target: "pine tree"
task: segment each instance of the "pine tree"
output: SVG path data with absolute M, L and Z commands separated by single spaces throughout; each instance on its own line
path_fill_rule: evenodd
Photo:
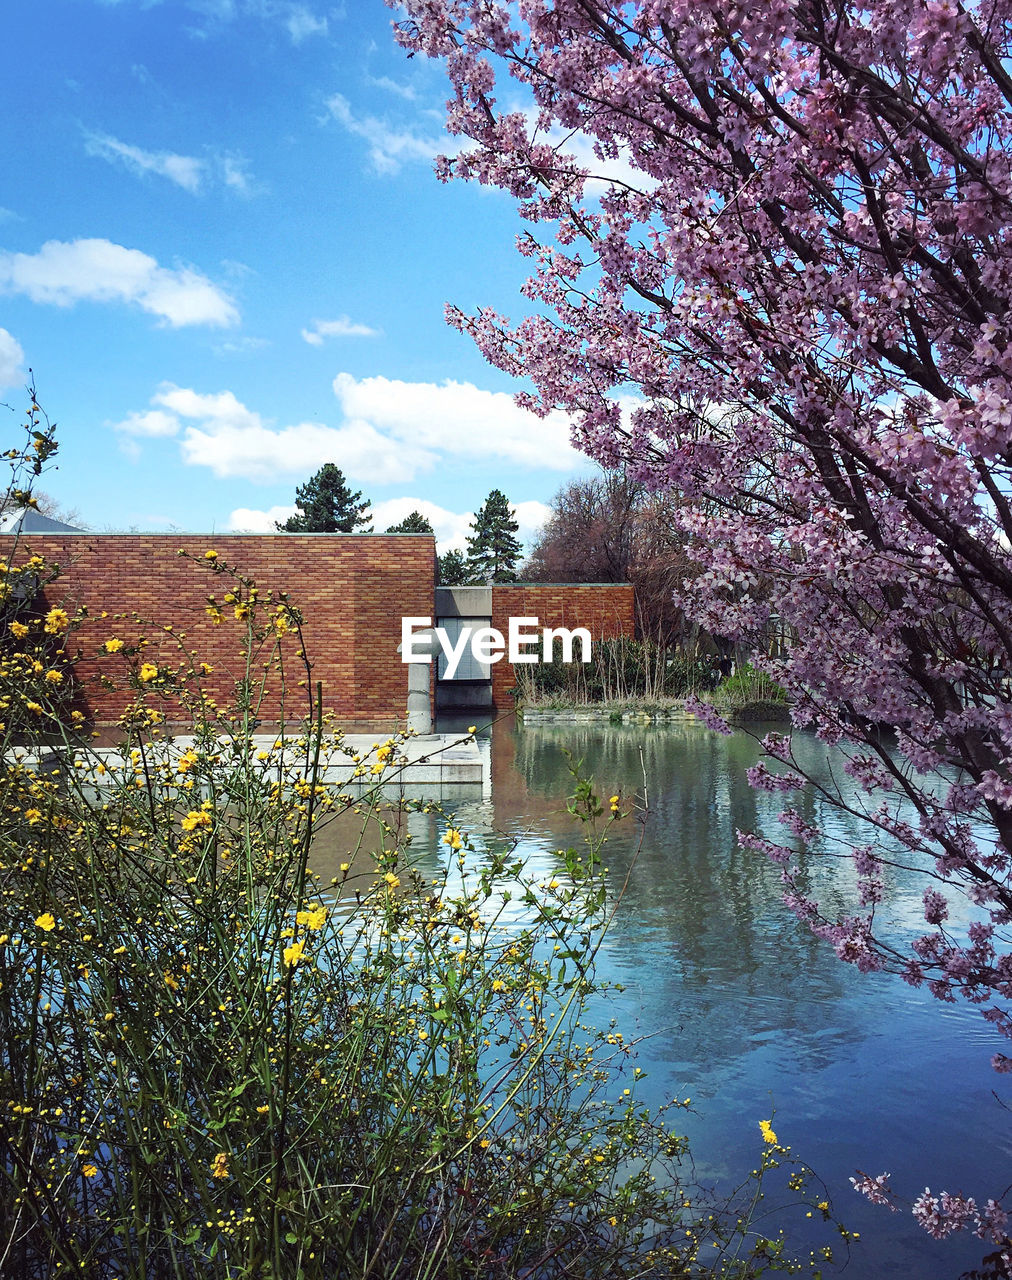
M 417 533 L 434 534 L 434 530 L 428 518 L 417 510 L 413 510 L 400 522 L 387 528 L 385 533 Z
M 497 582 L 511 582 L 517 580 L 516 568 L 522 553 L 521 543 L 516 537 L 519 527 L 506 496 L 497 489 L 492 491 L 475 517 L 472 525 L 473 533 L 467 537 L 468 571 L 471 581 L 476 583 Z
M 470 585 L 472 581 L 468 566 L 468 561 L 462 552 L 456 549 L 452 549 L 437 558 L 437 581 L 440 586 L 453 586 Z
M 306 483 L 296 489 L 296 503 L 300 511 L 283 523 L 278 523 L 277 528 L 282 531 L 296 533 L 370 532 L 369 500 L 361 501 L 361 493 L 351 491 L 347 485 L 342 471 L 333 463 L 327 462 Z

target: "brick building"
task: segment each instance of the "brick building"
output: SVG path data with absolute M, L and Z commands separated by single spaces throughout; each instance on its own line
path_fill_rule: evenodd
M 435 539 L 425 534 L 355 534 L 197 535 L 24 532 L 14 548 L 14 564 L 36 554 L 60 567 L 59 577 L 46 590 L 46 605 L 86 613 L 70 644 L 76 655 L 78 706 L 96 723 L 116 721 L 130 698 L 130 674 L 142 660 L 165 670 L 193 666 L 205 691 L 223 707 L 233 704 L 238 686 L 247 689 L 261 721 L 299 720 L 307 713 L 310 687 L 322 684 L 323 705 L 346 727 L 392 728 L 405 717 L 408 669 L 398 654 L 402 616 L 429 616 L 439 625 L 462 617 L 449 589 L 435 588 Z M 506 631 L 509 616 L 536 616 L 543 626 L 587 627 L 595 640 L 635 631 L 632 587 L 538 584 L 465 589 L 477 594 L 464 608 L 474 622 Z M 241 613 L 246 581 L 255 581 L 262 600 L 285 592 L 304 617 L 301 635 L 312 670 L 304 670 L 299 633 L 271 634 L 246 652 L 246 624 L 226 594 L 234 594 Z M 440 699 L 441 705 L 510 708 L 514 671 L 505 659 L 485 671 L 464 670 L 456 688 Z M 123 652 L 105 653 L 106 639 L 124 640 Z M 284 682 L 270 656 L 276 651 L 283 659 Z M 180 714 L 178 704 L 166 703 L 167 714 Z

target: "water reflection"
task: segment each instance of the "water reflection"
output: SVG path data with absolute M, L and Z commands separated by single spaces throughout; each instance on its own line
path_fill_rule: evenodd
M 1004 1083 L 987 1066 L 998 1041 L 974 1009 L 943 1005 L 887 975 L 862 975 L 842 963 L 795 921 L 780 901 L 779 871 L 764 858 L 737 848 L 736 829 L 755 829 L 777 839 L 779 799 L 753 793 L 744 775 L 759 753 L 753 738 L 740 733 L 726 739 L 691 723 L 662 727 L 594 725 L 520 726 L 500 720 L 486 736 L 491 740 L 491 793 L 459 803 L 457 819 L 481 843 L 514 842 L 538 874 L 556 869 L 556 850 L 579 839 L 580 829 L 564 810 L 572 785 L 564 750 L 583 760 L 603 795 L 648 793 L 648 816 L 620 824 L 605 850 L 616 886 L 636 863 L 600 959 L 603 974 L 626 987 L 609 1008 L 627 1033 L 648 1036 L 640 1051 L 652 1101 L 690 1095 L 699 1106 L 688 1124 L 700 1172 L 715 1179 L 730 1178 L 753 1164 L 758 1120 L 777 1106 L 777 1132 L 825 1178 L 846 1222 L 864 1237 L 851 1269 L 862 1280 L 890 1277 L 951 1280 L 981 1257 L 980 1243 L 956 1238 L 940 1245 L 927 1240 L 908 1214 L 896 1215 L 865 1205 L 848 1187 L 854 1169 L 892 1172 L 897 1186 L 913 1197 L 926 1183 L 983 1197 L 1004 1191 L 1012 1164 L 1008 1118 L 990 1092 Z M 884 914 L 900 930 L 916 928 L 922 884 L 905 871 L 886 874 Z M 849 860 L 813 857 L 806 868 L 815 895 L 830 904 L 850 902 L 853 874 Z M 431 814 L 400 816 L 422 868 L 442 866 L 444 822 Z M 870 839 L 856 821 L 829 810 L 812 789 L 798 803 L 806 817 L 857 843 Z M 314 858 L 320 871 L 343 860 L 353 831 L 334 828 Z M 795 746 L 809 767 L 843 772 L 817 741 L 798 737 Z M 385 837 L 376 827 L 358 853 L 364 873 Z

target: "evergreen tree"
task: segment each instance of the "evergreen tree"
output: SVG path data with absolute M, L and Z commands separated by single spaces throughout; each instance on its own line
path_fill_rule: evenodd
M 434 530 L 428 518 L 417 510 L 414 510 L 400 522 L 387 528 L 385 533 L 419 533 L 434 534 Z
M 296 489 L 296 503 L 300 511 L 276 527 L 281 531 L 299 533 L 369 532 L 369 514 L 370 500 L 361 501 L 361 492 L 352 492 L 347 485 L 343 473 L 334 463 L 327 462 L 307 482 Z
M 512 582 L 517 580 L 516 568 L 522 553 L 521 543 L 515 536 L 519 528 L 507 498 L 498 488 L 491 492 L 472 523 L 473 534 L 467 536 L 468 572 L 473 583 L 499 582 Z
M 439 586 L 454 586 L 471 585 L 471 580 L 467 559 L 460 550 L 452 549 L 443 555 L 438 557 L 437 568 L 437 580 Z

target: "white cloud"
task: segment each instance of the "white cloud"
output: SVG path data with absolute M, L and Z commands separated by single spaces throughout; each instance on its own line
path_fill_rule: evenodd
M 183 459 L 187 464 L 207 466 L 219 477 L 241 476 L 255 481 L 272 482 L 280 474 L 303 475 L 317 470 L 325 461 L 337 459 L 344 472 L 353 479 L 385 483 L 401 483 L 410 480 L 420 470 L 429 470 L 434 460 L 421 449 L 409 449 L 376 433 L 368 424 L 360 423 L 337 429 L 314 423 L 302 423 L 277 429 L 262 425 L 212 423 L 186 427 L 182 442 Z
M 464 549 L 465 538 L 473 518 L 473 512 L 457 513 L 448 510 L 424 498 L 408 497 L 398 497 L 374 503 L 372 508 L 374 529 L 378 532 L 401 522 L 414 511 L 418 511 L 429 520 L 433 527 L 439 552 L 444 553 L 451 548 Z
M 410 127 L 397 127 L 382 119 L 372 116 L 357 116 L 344 96 L 338 93 L 327 100 L 326 106 L 332 117 L 350 133 L 369 143 L 369 156 L 374 169 L 380 174 L 392 174 L 398 172 L 403 164 L 412 161 L 430 161 L 448 148 L 445 136 L 424 136 Z
M 172 414 L 159 410 L 151 410 L 146 412 L 132 412 L 121 422 L 114 424 L 114 429 L 130 436 L 150 438 L 177 436 L 180 427 L 179 419 Z
M 200 189 L 204 180 L 207 166 L 204 160 L 167 151 L 152 152 L 116 139 L 110 135 L 85 131 L 85 149 L 88 154 L 112 163 L 120 162 L 133 173 L 142 176 L 153 173 L 164 177 L 191 193 L 196 194 Z
M 278 505 L 265 510 L 246 508 L 239 508 L 232 511 L 228 520 L 227 530 L 232 532 L 271 533 L 277 532 L 277 523 L 283 523 L 298 510 L 295 506 Z
M 152 174 L 166 178 L 191 194 L 198 195 L 212 181 L 218 181 L 229 189 L 245 197 L 254 195 L 256 187 L 248 171 L 249 163 L 245 157 L 233 153 L 217 154 L 210 151 L 206 159 L 167 151 L 151 151 L 120 140 L 111 135 L 84 130 L 85 149 L 88 154 L 114 164 L 120 163 L 135 175 L 142 177 Z
M 215 30 L 242 17 L 280 23 L 286 30 L 293 43 L 298 44 L 311 35 L 328 35 L 329 25 L 327 16 L 319 17 L 305 4 L 288 0 L 186 0 L 186 6 L 204 25 L 183 27 L 195 39 L 206 40 Z M 142 9 L 160 4 L 162 0 L 138 0 Z M 344 16 L 341 7 L 332 4 L 328 7 L 332 16 Z M 125 0 L 96 0 L 100 4 L 111 7 L 121 4 Z
M 366 422 L 350 422 L 339 428 L 316 423 L 301 423 L 277 428 L 240 402 L 231 391 L 206 395 L 165 382 L 152 398 L 153 411 L 131 414 L 115 427 L 129 437 L 178 435 L 184 463 L 209 468 L 219 477 L 239 477 L 270 483 L 280 475 L 306 475 L 327 461 L 336 459 L 349 477 L 357 480 L 383 478 L 383 483 L 404 483 L 433 465 L 433 455 L 382 435 Z
M 81 239 L 71 242 L 49 241 L 35 254 L 0 252 L 0 292 L 22 294 L 35 302 L 67 307 L 81 300 L 135 303 L 173 328 L 199 324 L 226 327 L 238 323 L 239 313 L 231 297 L 190 266 L 171 269 L 161 267 L 154 258 L 136 249 L 129 249 L 105 239 Z
M 310 329 L 301 329 L 301 335 L 306 342 L 315 346 L 322 346 L 325 338 L 332 337 L 371 337 L 379 335 L 379 331 L 365 324 L 352 321 L 348 316 L 341 316 L 334 320 L 314 320 Z
M 333 381 L 334 390 L 346 420 L 362 420 L 379 431 L 426 450 L 479 460 L 496 458 L 515 464 L 566 471 L 585 465 L 587 459 L 569 444 L 569 420 L 560 412 L 541 419 L 517 405 L 509 394 L 484 390 L 470 384 L 447 380 L 440 384 L 403 382 L 382 377 L 359 379 L 342 372 Z
M 328 461 L 335 461 L 352 481 L 374 485 L 408 484 L 420 474 L 430 472 L 447 457 L 569 471 L 586 465 L 586 459 L 569 445 L 566 418 L 559 413 L 542 420 L 515 405 L 509 395 L 484 391 L 467 383 L 412 383 L 376 378 L 358 380 L 342 372 L 333 383 L 343 417 L 339 426 L 305 422 L 279 426 L 244 405 L 231 391 L 207 394 L 165 382 L 152 397 L 150 410 L 130 414 L 115 428 L 135 445 L 139 438 L 177 436 L 185 464 L 208 467 L 219 477 L 240 477 L 269 484 L 280 476 L 306 476 Z M 542 504 L 521 504 L 518 514 L 524 528 L 535 528 L 543 518 Z M 460 529 L 450 523 L 439 535 L 458 545 Z M 411 506 L 385 523 L 395 523 Z
M 216 355 L 223 356 L 245 355 L 269 347 L 271 343 L 270 339 L 249 335 L 245 335 L 232 340 L 224 341 L 215 345 L 213 349 Z
M 238 155 L 225 155 L 218 158 L 218 162 L 222 180 L 225 186 L 245 197 L 252 196 L 256 191 L 256 185 L 251 178 L 248 172 L 249 161 Z
M 514 516 L 519 526 L 519 535 L 522 541 L 529 541 L 538 533 L 551 517 L 553 512 L 551 507 L 538 501 L 530 500 L 517 503 L 514 507 Z
M 317 34 L 325 36 L 328 34 L 328 21 L 326 17 L 318 18 L 303 5 L 292 5 L 283 21 L 294 44 L 298 44 L 308 37 Z
M 24 377 L 23 363 L 24 354 L 19 342 L 5 329 L 0 328 L 0 388 L 11 387 L 23 381 Z
M 392 93 L 408 101 L 413 101 L 417 99 L 417 94 L 414 88 L 409 85 L 402 84 L 386 76 L 376 77 L 369 76 L 366 81 L 371 85 Z

